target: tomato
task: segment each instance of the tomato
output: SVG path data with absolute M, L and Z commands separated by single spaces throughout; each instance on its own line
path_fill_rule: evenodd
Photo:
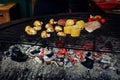
M 97 18 L 94 20 L 100 22 L 102 20 L 99 18 Z
M 106 19 L 105 18 L 101 18 L 100 22 L 102 23 L 102 24 L 106 22 Z
M 93 18 L 88 18 L 88 22 L 92 22 L 93 20 Z

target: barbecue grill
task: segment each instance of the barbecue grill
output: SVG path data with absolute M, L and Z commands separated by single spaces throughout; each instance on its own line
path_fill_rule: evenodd
M 118 14 L 99 14 L 107 19 L 107 21 L 105 24 L 104 23 L 100 29 L 98 29 L 91 33 L 89 33 L 85 30 L 82 31 L 80 37 L 74 38 L 70 37 L 69 35 L 66 37 L 59 37 L 54 33 L 51 34 L 54 36 L 50 36 L 52 37 L 46 39 L 42 39 L 40 36 L 41 31 L 38 32 L 37 35 L 33 36 L 28 35 L 25 31 L 25 27 L 28 25 L 33 25 L 33 23 L 35 20 L 39 20 L 44 22 L 45 24 L 48 23 L 51 18 L 56 19 L 54 20 L 65 19 L 72 19 L 85 20 L 86 23 L 87 21 L 87 20 L 90 15 L 90 14 L 87 14 L 76 13 L 72 14 L 63 14 L 44 16 L 40 16 L 23 19 L 19 20 L 13 21 L 9 23 L 4 24 L 0 26 L 0 45 L 1 51 L 0 49 L 1 54 L 0 54 L 2 59 L 1 60 L 1 64 L 3 60 L 7 55 L 7 57 L 11 57 L 12 53 L 8 52 L 10 51 L 9 46 L 11 49 L 16 48 L 16 45 L 21 45 L 36 46 L 51 48 L 59 49 L 64 48 L 68 50 L 79 50 L 91 52 L 96 52 L 109 53 L 113 55 L 119 55 L 120 51 L 120 31 L 119 33 L 120 27 L 119 27 L 120 25 L 119 20 L 120 18 Z M 11 80 L 13 75 L 13 79 L 19 78 L 22 79 L 36 79 L 35 76 L 37 75 L 40 77 L 37 77 L 38 80 L 44 78 L 42 79 L 46 79 L 45 75 L 37 73 L 38 71 L 43 69 L 43 66 L 41 67 L 37 65 L 34 62 L 34 64 L 31 64 L 32 66 L 30 66 L 28 67 L 33 69 L 33 66 L 33 65 L 36 65 L 34 68 L 38 68 L 36 70 L 32 72 L 27 68 L 18 67 L 21 68 L 17 70 L 18 66 L 14 66 L 17 67 L 16 69 L 12 68 L 10 68 L 11 70 L 8 69 L 6 72 L 0 72 L 0 79 L 7 80 Z M 54 71 L 52 67 L 54 78 L 49 74 L 50 75 L 48 80 L 55 79 L 57 79 L 57 76 L 60 80 L 63 79 L 67 79 L 71 78 L 67 76 L 68 74 L 66 73 L 65 75 L 65 71 L 63 68 L 62 71 L 58 71 L 59 74 L 55 73 L 57 74 L 54 75 L 55 70 Z M 90 77 L 91 75 L 89 71 L 89 69 L 85 69 L 85 75 L 82 76 L 81 79 L 87 78 L 84 76 L 87 75 L 89 79 L 92 79 L 93 77 L 92 78 Z M 65 44 L 61 47 L 54 45 L 59 41 L 63 41 L 64 43 Z M 25 62 L 28 57 L 27 55 L 22 55 L 23 58 L 24 56 Z M 5 60 L 9 60 L 7 62 L 10 60 L 13 63 L 18 65 L 18 64 L 8 58 Z M 30 64 L 31 62 L 30 61 L 26 63 L 24 63 L 24 65 L 29 63 L 29 66 Z M 116 70 L 118 74 L 119 75 L 120 73 L 118 69 L 116 69 Z M 17 59 L 18 62 L 20 61 L 18 59 L 21 59 L 20 57 Z M 105 78 L 102 74 L 101 77 L 101 78 Z M 88 42 L 90 45 L 86 45 Z M 1 70 L 3 66 L 1 66 L 0 68 Z M 78 79 L 75 77 L 75 78 L 71 77 L 74 79 Z M 58 69 L 55 67 L 54 67 L 54 69 Z M 93 46 L 91 48 L 90 44 L 91 45 Z M 17 73 L 16 75 L 13 73 Z M 93 15 L 95 15 L 96 14 L 91 14 Z M 15 45 L 12 47 L 10 46 Z M 19 65 L 20 67 L 20 63 L 22 65 L 20 62 Z M 63 76 L 66 75 L 67 77 Z M 109 77 L 110 76 L 106 77 L 109 78 Z M 75 68 L 74 70 L 76 71 Z M 68 69 L 67 71 L 69 71 Z M 20 78 L 19 76 L 20 74 Z M 97 79 L 96 77 L 95 79 Z M 18 46 L 17 47 L 18 49 Z M 52 66 L 53 68 L 53 65 Z M 31 77 L 32 76 L 34 77 Z M 99 77 L 100 79 L 100 76 Z M 120 79 L 119 77 L 117 79 L 119 78 Z

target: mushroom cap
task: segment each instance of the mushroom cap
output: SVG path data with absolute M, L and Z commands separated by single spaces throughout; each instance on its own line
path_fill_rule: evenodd
M 48 22 L 45 26 L 46 30 L 48 28 L 53 28 L 53 25 L 49 23 Z
M 62 31 L 62 27 L 60 26 L 55 26 L 55 31 L 57 32 Z
M 42 29 L 42 27 L 32 27 L 37 31 L 38 31 Z
M 25 28 L 25 32 L 29 35 L 36 35 L 37 33 L 37 31 L 33 28 L 30 26 L 26 26 Z
M 52 17 L 49 21 L 49 23 L 53 25 L 53 24 L 57 24 L 57 20 L 56 22 Z
M 63 32 L 58 32 L 57 35 L 63 37 L 65 37 L 67 35 Z
M 26 33 L 29 29 L 33 28 L 32 27 L 28 25 L 28 26 L 25 27 L 25 31 Z
M 35 21 L 34 21 L 33 25 L 36 27 L 40 27 L 44 24 L 43 23 L 42 21 L 37 20 Z
M 50 33 L 49 35 L 45 30 L 41 32 L 41 38 L 46 38 L 50 37 Z

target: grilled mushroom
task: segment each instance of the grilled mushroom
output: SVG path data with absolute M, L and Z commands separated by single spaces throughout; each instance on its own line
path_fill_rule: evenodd
M 57 24 L 57 20 L 56 22 L 53 18 L 51 19 L 50 19 L 49 23 L 53 25 L 53 24 Z
M 45 26 L 46 29 L 52 27 L 53 29 L 53 26 L 49 23 L 48 22 Z
M 42 21 L 37 20 L 35 21 L 34 21 L 33 25 L 36 27 L 42 27 L 43 23 Z
M 38 31 L 42 29 L 42 27 L 32 27 L 37 31 Z
M 26 26 L 25 28 L 25 32 L 29 35 L 36 35 L 37 33 L 37 31 L 33 28 L 30 26 Z
M 60 26 L 55 26 L 55 31 L 57 32 L 62 31 L 62 27 Z
M 50 33 L 49 35 L 46 31 L 42 31 L 41 34 L 41 38 L 46 38 L 50 37 Z
M 54 28 L 53 27 L 49 27 L 48 29 L 47 27 L 47 32 L 54 32 Z
M 67 35 L 63 32 L 58 32 L 57 35 L 63 37 L 65 37 Z

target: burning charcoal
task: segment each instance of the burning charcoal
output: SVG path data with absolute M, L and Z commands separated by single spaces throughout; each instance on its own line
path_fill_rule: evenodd
M 46 48 L 44 55 L 44 57 L 43 57 L 45 61 L 50 61 L 54 59 L 55 58 L 54 53 L 52 50 L 47 50 Z
M 72 64 L 68 58 L 65 58 L 64 61 L 64 68 L 69 67 L 73 66 L 72 65 Z
M 75 57 L 75 56 L 69 56 L 70 62 L 74 63 L 80 61 L 76 58 Z
M 80 63 L 82 64 L 82 65 L 90 69 L 94 68 L 93 67 L 94 61 L 91 59 L 87 57 L 85 57 L 86 61 Z
M 11 46 L 9 50 L 9 51 L 11 55 L 11 59 L 15 61 L 22 62 L 27 60 L 28 56 L 27 55 L 22 53 L 20 49 L 19 50 L 18 46 L 14 45 L 16 46 Z
M 85 51 L 81 50 L 74 50 L 75 55 L 76 53 L 76 58 L 79 58 L 80 61 L 84 61 L 85 59 Z
M 24 51 L 27 55 L 32 56 L 39 56 L 41 51 L 41 47 L 39 46 L 31 46 L 28 48 L 24 50 L 26 51 Z
M 64 65 L 64 56 L 58 56 L 60 57 L 56 57 L 56 62 L 58 66 L 63 67 Z
M 41 52 L 37 50 L 36 50 L 32 51 L 31 50 L 31 54 L 36 54 Z
M 61 67 L 63 67 L 64 63 L 62 62 L 58 62 L 58 65 Z
M 42 60 L 41 60 L 37 57 L 36 57 L 32 60 L 34 60 L 36 64 L 37 61 L 37 63 L 42 64 Z
M 46 56 L 44 56 L 44 61 L 48 61 L 49 64 L 49 60 L 50 61 L 54 58 L 50 58 Z
M 105 69 L 107 69 L 111 66 L 108 64 L 102 64 L 102 68 Z
M 9 51 L 4 51 L 3 54 L 7 56 L 10 56 L 11 55 Z
M 110 57 L 107 55 L 102 55 L 101 58 L 102 56 L 101 62 L 104 63 L 109 63 L 107 64 L 111 63 L 111 57 Z
M 20 48 L 23 48 L 20 50 L 24 50 L 22 51 L 24 52 L 32 46 L 33 45 L 28 45 L 22 44 L 21 43 Z
M 51 57 L 55 54 L 52 52 L 50 54 L 46 54 L 47 57 Z
M 54 54 L 54 52 L 52 48 L 48 47 L 46 48 L 45 49 L 45 55 L 48 57 L 52 57 Z
M 56 53 L 56 57 L 57 55 L 58 57 L 67 55 L 67 49 L 63 48 L 65 49 L 61 49 Z

